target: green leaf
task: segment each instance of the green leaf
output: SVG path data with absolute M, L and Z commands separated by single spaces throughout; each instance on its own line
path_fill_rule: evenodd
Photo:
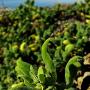
M 47 51 L 47 48 L 49 41 L 54 41 L 52 40 L 54 39 L 50 38 L 46 40 L 42 46 L 42 57 L 46 67 L 46 71 L 47 69 L 50 73 L 55 72 L 55 67 L 53 61 Z
M 21 75 L 28 76 L 29 74 L 30 66 L 31 65 L 23 61 L 22 60 L 20 57 L 17 61 L 16 65 L 17 63 L 17 65 L 15 69 L 17 71 L 18 75 L 19 76 L 23 76 Z
M 24 63 L 20 57 L 19 59 L 18 59 L 16 64 L 17 64 L 15 69 L 18 74 L 18 77 L 20 77 L 24 80 L 24 84 L 28 86 L 31 85 L 32 81 L 32 80 L 29 74 L 30 68 L 30 64 L 29 64 L 25 62 Z M 26 84 L 26 82 L 27 82 L 27 83 Z
M 66 65 L 65 70 L 65 77 L 66 85 L 69 86 L 73 83 L 73 79 L 74 77 L 72 77 L 72 74 L 75 76 L 76 74 L 74 70 L 75 67 L 78 68 L 82 67 L 81 66 L 80 62 L 78 61 L 82 59 L 82 57 L 80 56 L 75 56 L 71 58 Z
M 30 64 L 30 69 L 29 74 L 33 80 L 34 83 L 38 83 L 39 81 L 37 75 L 37 68 L 36 68 L 31 65 Z
M 38 83 L 37 82 L 35 89 L 38 90 L 44 90 L 42 84 Z
M 61 55 L 60 51 L 61 53 L 61 46 L 58 46 L 56 49 L 55 53 L 55 57 L 60 58 L 60 53 Z
M 74 45 L 73 44 L 70 44 L 66 45 L 65 49 L 65 53 L 64 51 L 62 55 L 63 55 L 63 60 L 66 60 L 67 56 L 69 55 L 72 50 L 74 50 Z
M 40 81 L 40 83 L 44 83 L 45 81 L 44 71 L 43 66 L 40 66 L 38 70 L 38 77 Z
M 63 89 L 66 90 L 75 90 L 77 89 L 71 87 L 67 89 Z
M 74 49 L 74 45 L 72 44 L 68 44 L 65 48 L 65 52 L 69 53 Z
M 19 88 L 23 87 L 24 85 L 24 83 L 22 82 L 17 83 L 19 84 L 13 84 L 10 89 L 11 90 L 21 90 Z

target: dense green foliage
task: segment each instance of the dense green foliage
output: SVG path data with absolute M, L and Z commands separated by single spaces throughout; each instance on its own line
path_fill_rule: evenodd
M 28 0 L 24 5 L 20 5 L 19 7 L 14 10 L 7 13 L 1 15 L 0 18 L 0 90 L 65 90 L 72 90 L 76 89 L 76 84 L 75 86 L 74 80 L 77 76 L 77 73 L 80 69 L 82 72 L 83 62 L 83 57 L 89 53 L 90 53 L 90 47 L 89 49 L 90 43 L 90 1 L 86 0 L 86 3 L 78 4 L 76 3 L 72 5 L 57 5 L 51 8 L 45 7 L 44 8 L 40 7 L 34 6 L 34 0 L 30 1 Z

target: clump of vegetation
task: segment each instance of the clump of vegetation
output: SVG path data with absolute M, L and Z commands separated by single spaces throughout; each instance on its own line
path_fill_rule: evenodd
M 85 78 L 87 75 L 85 76 L 85 71 L 86 73 L 87 69 L 90 74 L 88 67 L 85 64 L 85 56 L 89 55 L 90 51 L 89 47 L 90 45 L 90 1 L 88 0 L 84 3 L 80 4 L 76 3 L 72 5 L 64 5 L 58 4 L 51 8 L 47 7 L 38 7 L 34 5 L 34 1 L 33 0 L 31 1 L 27 0 L 27 2 L 23 5 L 21 5 L 17 8 L 16 9 L 5 14 L 0 16 L 0 69 L 0 90 L 31 90 L 71 90 L 82 89 L 84 85 L 85 84 L 83 84 L 85 80 L 82 81 L 82 85 L 78 86 L 78 78 L 81 76 Z M 89 85 L 85 88 L 85 89 L 89 88 Z M 90 63 L 88 63 L 89 67 Z

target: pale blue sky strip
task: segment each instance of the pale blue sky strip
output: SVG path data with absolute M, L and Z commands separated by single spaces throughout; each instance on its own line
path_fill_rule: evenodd
M 36 0 L 35 5 L 42 6 L 51 6 L 56 4 L 57 3 L 73 3 L 77 0 Z M 20 4 L 25 2 L 27 0 L 0 0 L 0 6 L 12 8 L 14 8 L 20 5 Z

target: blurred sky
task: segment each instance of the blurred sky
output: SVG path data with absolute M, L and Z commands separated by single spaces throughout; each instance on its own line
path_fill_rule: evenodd
M 51 6 L 57 3 L 73 3 L 77 0 L 36 0 L 35 5 L 42 6 Z M 22 3 L 23 3 L 27 0 L 0 0 L 0 6 L 8 7 L 11 8 L 15 8 L 16 7 Z
M 77 0 L 36 0 L 36 5 L 43 6 L 51 6 L 57 3 L 73 3 Z

